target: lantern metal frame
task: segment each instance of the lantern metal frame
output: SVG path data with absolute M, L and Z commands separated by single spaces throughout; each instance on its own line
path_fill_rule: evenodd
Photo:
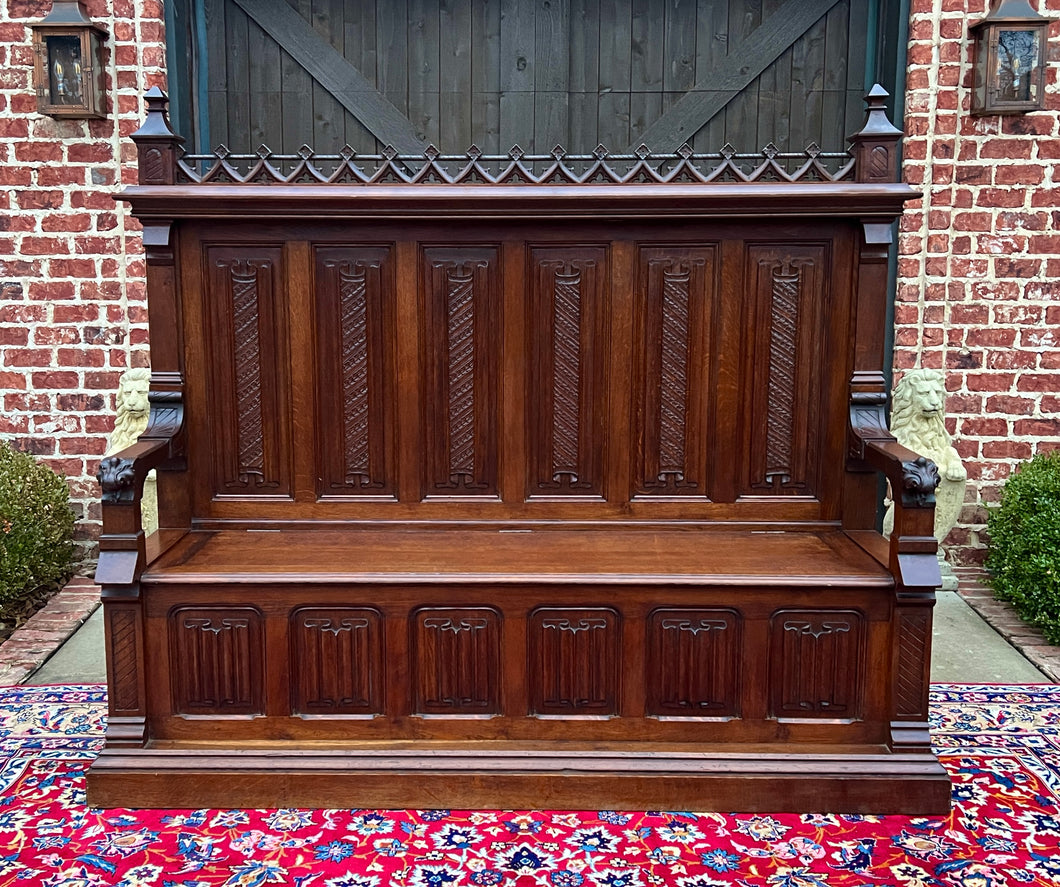
M 1045 67 L 1047 55 L 1048 28 L 1053 20 L 1040 15 L 1031 7 L 1029 0 L 991 0 L 991 7 L 985 18 L 970 25 L 969 33 L 973 40 L 973 83 L 970 113 L 977 116 L 1022 114 L 1044 109 Z
M 106 118 L 104 80 L 103 47 L 109 33 L 87 17 L 80 0 L 54 0 L 52 11 L 43 20 L 30 26 L 33 33 L 34 63 L 34 85 L 39 113 L 55 117 L 72 118 Z

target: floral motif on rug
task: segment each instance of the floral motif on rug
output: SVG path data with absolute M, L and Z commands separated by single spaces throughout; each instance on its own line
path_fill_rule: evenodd
M 566 887 L 991 887 L 1060 884 L 1060 687 L 934 685 L 932 692 L 933 740 L 954 784 L 952 813 L 940 819 L 819 813 L 762 815 L 655 811 L 577 813 L 561 811 L 182 810 L 162 811 L 92 810 L 85 806 L 84 773 L 100 746 L 105 719 L 104 689 L 81 686 L 0 688 L 0 885 L 168 887 L 252 887 L 271 884 L 324 887 L 463 887 L 467 885 Z

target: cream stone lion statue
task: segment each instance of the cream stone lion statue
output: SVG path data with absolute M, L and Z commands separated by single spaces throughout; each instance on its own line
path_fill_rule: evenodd
M 150 406 L 148 397 L 150 384 L 150 370 L 143 368 L 134 368 L 126 371 L 120 378 L 116 401 L 117 412 L 114 429 L 109 439 L 106 455 L 111 455 L 135 443 L 146 428 L 149 420 Z M 158 521 L 156 474 L 152 470 L 146 478 L 141 506 L 143 531 L 149 535 L 157 529 Z
M 941 544 L 955 525 L 964 501 L 967 473 L 944 425 L 945 381 L 942 371 L 927 369 L 915 369 L 906 372 L 894 390 L 892 405 L 891 431 L 900 443 L 935 462 L 942 480 L 936 492 L 936 505 L 934 523 L 934 534 Z M 884 534 L 889 536 L 893 527 L 893 506 L 889 505 L 884 522 Z

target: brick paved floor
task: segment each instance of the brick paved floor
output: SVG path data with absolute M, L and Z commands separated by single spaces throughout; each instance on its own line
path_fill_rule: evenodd
M 1054 681 L 1060 683 L 1060 647 L 1049 645 L 1039 630 L 1020 619 L 1010 604 L 994 599 L 992 590 L 985 582 L 985 572 L 980 567 L 955 567 L 954 571 L 959 579 L 958 593 L 980 616 L 1031 662 Z
M 6 641 L 0 647 L 0 686 L 13 685 L 22 682 L 45 662 L 84 622 L 100 603 L 100 590 L 90 577 L 75 577 Z

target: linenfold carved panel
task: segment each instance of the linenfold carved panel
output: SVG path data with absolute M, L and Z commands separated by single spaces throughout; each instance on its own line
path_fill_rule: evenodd
M 383 625 L 381 615 L 374 609 L 333 607 L 329 608 L 300 608 L 293 613 L 290 621 L 292 676 L 292 713 L 304 715 L 381 715 L 383 711 Z
M 528 327 L 531 340 L 531 360 L 528 399 L 529 404 L 530 496 L 576 495 L 600 496 L 603 490 L 602 475 L 605 445 L 607 338 L 606 334 L 608 255 L 604 247 L 531 248 L 528 310 Z
M 531 713 L 540 716 L 612 716 L 617 714 L 619 683 L 620 616 L 609 608 L 570 609 L 564 608 L 543 608 L 533 611 L 529 622 L 530 680 Z
M 705 495 L 706 424 L 703 407 L 713 347 L 709 337 L 716 293 L 716 248 L 706 247 L 641 247 L 636 295 L 635 386 L 634 440 L 637 476 L 633 480 L 634 495 Z
M 175 667 L 171 669 L 174 711 L 180 714 L 250 715 L 263 713 L 264 674 L 263 665 L 263 617 L 255 607 L 204 607 L 176 609 L 169 616 L 170 654 Z
M 414 687 L 413 713 L 421 715 L 466 715 L 487 716 L 500 714 L 500 646 L 501 618 L 498 612 L 490 608 L 424 608 L 414 612 L 412 627 L 412 651 L 414 670 Z
M 854 720 L 861 717 L 865 664 L 864 617 L 858 612 L 850 610 L 791 610 L 775 611 L 770 621 L 771 716 L 780 719 L 831 719 Z
M 315 249 L 315 278 L 317 305 L 317 338 L 321 369 L 318 385 L 322 412 L 328 419 L 319 426 L 321 453 L 320 496 L 393 496 L 393 397 L 387 395 L 393 388 L 392 332 L 393 328 L 393 274 L 389 247 L 338 246 Z
M 439 248 L 424 248 L 426 380 L 426 495 L 497 495 L 498 404 L 497 393 L 500 363 L 500 316 L 498 251 L 495 247 Z
M 659 717 L 737 717 L 740 686 L 740 654 L 741 620 L 736 611 L 725 609 L 661 609 L 653 612 L 648 619 L 648 656 L 645 680 L 648 696 L 646 714 Z
M 215 494 L 287 496 L 291 490 L 287 404 L 288 378 L 282 286 L 282 249 L 250 245 L 243 247 L 207 247 L 208 280 L 207 317 L 211 359 L 207 368 L 211 375 L 210 423 L 213 429 Z
M 749 378 L 745 390 L 752 392 L 744 427 L 745 463 L 742 495 L 815 495 L 818 486 L 819 418 L 822 349 L 825 343 L 823 321 L 828 290 L 826 270 L 827 248 L 821 244 L 754 245 L 748 249 L 749 294 L 753 297 L 753 317 L 747 317 L 751 346 L 745 365 Z

